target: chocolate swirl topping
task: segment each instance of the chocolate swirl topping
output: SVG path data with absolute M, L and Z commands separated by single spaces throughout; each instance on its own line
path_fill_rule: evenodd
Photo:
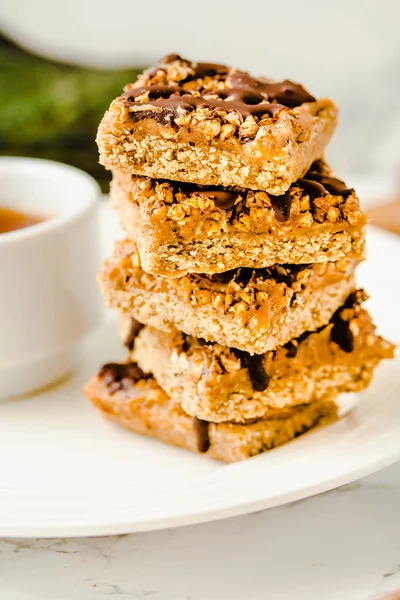
M 193 417 L 193 426 L 197 441 L 197 448 L 200 453 L 204 453 L 207 452 L 210 446 L 209 431 L 209 423 L 206 421 L 196 418 L 198 417 Z
M 143 329 L 144 325 L 135 320 L 133 317 L 131 319 L 130 330 L 126 339 L 125 340 L 124 345 L 131 351 L 133 351 L 135 342 L 135 340 L 140 331 Z
M 306 102 L 314 102 L 315 98 L 308 93 L 302 86 L 287 80 L 280 82 L 270 82 L 262 78 L 255 78 L 245 72 L 230 68 L 223 65 L 210 63 L 192 63 L 175 55 L 169 55 L 166 59 L 162 59 L 156 67 L 146 74 L 151 77 L 159 71 L 165 71 L 169 64 L 175 61 L 179 61 L 189 68 L 190 74 L 184 79 L 178 82 L 172 81 L 167 85 L 151 84 L 127 89 L 123 95 L 129 105 L 140 108 L 131 112 L 132 119 L 139 120 L 146 118 L 156 118 L 160 121 L 160 115 L 156 116 L 156 111 L 151 112 L 151 107 L 165 109 L 172 118 L 179 108 L 190 112 L 199 107 L 206 107 L 216 110 L 237 111 L 245 118 L 251 115 L 259 118 L 266 114 L 272 117 L 281 110 L 287 108 L 291 109 L 299 106 Z M 204 87 L 204 80 L 207 76 L 215 79 L 215 87 Z M 135 101 L 141 95 L 146 93 L 148 100 L 144 103 Z M 197 86 L 184 87 L 186 83 L 197 81 Z M 220 85 L 221 81 L 225 84 L 224 88 Z M 168 120 L 164 117 L 164 123 Z
M 143 379 L 150 379 L 153 375 L 144 373 L 135 362 L 125 363 L 126 364 L 116 363 L 108 363 L 102 366 L 99 372 L 99 378 L 101 378 L 111 393 L 124 389 L 134 384 Z

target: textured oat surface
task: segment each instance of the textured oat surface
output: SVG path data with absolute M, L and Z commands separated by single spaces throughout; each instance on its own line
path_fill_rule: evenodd
M 309 405 L 283 411 L 281 415 L 269 420 L 260 420 L 254 423 L 243 425 L 230 423 L 208 424 L 200 423 L 205 431 L 203 435 L 206 439 L 199 439 L 198 428 L 198 421 L 187 415 L 177 402 L 167 396 L 153 378 L 134 382 L 127 378 L 121 382 L 120 390 L 112 391 L 102 377 L 96 376 L 88 383 L 85 389 L 86 395 L 105 417 L 132 431 L 157 438 L 165 442 L 197 452 L 201 450 L 209 457 L 228 462 L 235 462 L 258 454 L 287 442 L 317 425 L 324 424 L 335 419 L 337 412 L 336 404 L 329 399 L 314 402 Z
M 140 175 L 208 185 L 234 185 L 256 190 L 264 190 L 275 195 L 283 194 L 292 183 L 304 175 L 314 161 L 322 156 L 336 126 L 337 110 L 331 100 L 317 100 L 301 87 L 288 81 L 277 83 L 261 78 L 256 79 L 238 70 L 214 65 L 205 70 L 201 63 L 191 63 L 177 56 L 168 56 L 153 69 L 144 73 L 135 83 L 126 86 L 124 94 L 113 101 L 100 124 L 97 139 L 100 152 L 100 162 L 109 169 L 117 169 Z
M 139 321 L 165 331 L 174 327 L 188 334 L 252 353 L 262 353 L 282 345 L 307 330 L 314 330 L 328 322 L 334 312 L 355 288 L 353 273 L 357 261 L 347 260 L 296 266 L 278 266 L 261 270 L 240 269 L 213 276 L 192 274 L 178 278 L 166 278 L 145 273 L 140 265 L 140 257 L 133 241 L 117 242 L 113 256 L 105 262 L 99 276 L 100 283 L 109 306 L 128 312 Z
M 131 356 L 145 372 L 151 372 L 164 390 L 178 400 L 188 414 L 209 421 L 219 422 L 223 421 L 244 422 L 249 419 L 273 417 L 277 409 L 308 403 L 328 397 L 333 397 L 342 392 L 359 391 L 368 385 L 375 366 L 383 359 L 393 357 L 393 345 L 378 336 L 367 312 L 356 304 L 352 309 L 344 309 L 350 333 L 346 332 L 343 323 L 339 323 L 346 342 L 346 335 L 353 335 L 353 346 L 350 352 L 343 350 L 339 344 L 332 340 L 332 330 L 338 323 L 336 318 L 319 331 L 300 338 L 261 357 L 261 363 L 255 364 L 255 368 L 264 370 L 266 386 L 262 391 L 254 389 L 250 368 L 242 356 L 233 350 L 218 344 L 206 344 L 197 339 L 177 331 L 165 333 L 150 327 L 143 328 L 137 336 Z
M 355 192 L 333 176 L 323 161 L 317 161 L 303 179 L 293 184 L 285 195 L 278 198 L 261 191 L 256 192 L 239 188 L 214 188 L 146 178 L 119 171 L 114 172 L 111 188 L 112 203 L 119 215 L 121 224 L 129 238 L 137 242 L 143 268 L 146 272 L 168 276 L 177 276 L 189 273 L 217 273 L 241 266 L 259 268 L 277 264 L 334 261 L 344 257 L 361 258 L 363 254 L 366 218 L 362 212 Z

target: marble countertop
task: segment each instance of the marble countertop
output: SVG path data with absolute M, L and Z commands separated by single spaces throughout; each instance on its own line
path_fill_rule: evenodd
M 0 540 L 0 600 L 86 600 L 111 597 L 136 598 L 150 598 L 156 600 L 315 600 L 376 600 L 400 588 L 400 463 L 379 473 L 328 493 L 277 508 L 219 522 L 162 531 L 101 538 L 59 539 L 6 539 Z

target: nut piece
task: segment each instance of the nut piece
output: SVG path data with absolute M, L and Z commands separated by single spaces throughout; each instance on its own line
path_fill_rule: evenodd
M 230 111 L 232 112 L 228 112 L 225 118 L 227 122 L 237 126 L 238 128 L 243 122 L 243 118 L 241 114 L 236 111 Z
M 221 130 L 221 125 L 218 119 L 213 119 L 211 120 L 205 120 L 198 123 L 197 128 L 204 134 L 207 139 L 211 141 L 213 139 L 218 136 Z
M 340 217 L 340 211 L 337 207 L 333 207 L 333 206 L 329 208 L 326 214 L 326 216 L 327 220 L 333 223 L 337 221 Z
M 236 126 L 230 123 L 226 123 L 222 125 L 220 135 L 220 139 L 223 140 L 227 139 L 235 135 L 236 131 Z
M 178 204 L 171 206 L 171 207 L 168 211 L 168 217 L 173 220 L 178 221 L 182 219 L 186 216 L 186 214 L 183 208 L 180 204 Z
M 254 138 L 257 133 L 258 129 L 258 126 L 256 122 L 252 116 L 248 116 L 239 129 L 239 133 L 240 137 L 245 138 Z

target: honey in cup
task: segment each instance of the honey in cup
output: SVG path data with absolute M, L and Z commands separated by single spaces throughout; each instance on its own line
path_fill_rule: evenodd
M 20 212 L 18 212 L 8 208 L 0 206 L 0 234 L 9 232 L 25 228 L 30 226 L 35 225 L 45 220 L 45 219 L 38 216 Z

